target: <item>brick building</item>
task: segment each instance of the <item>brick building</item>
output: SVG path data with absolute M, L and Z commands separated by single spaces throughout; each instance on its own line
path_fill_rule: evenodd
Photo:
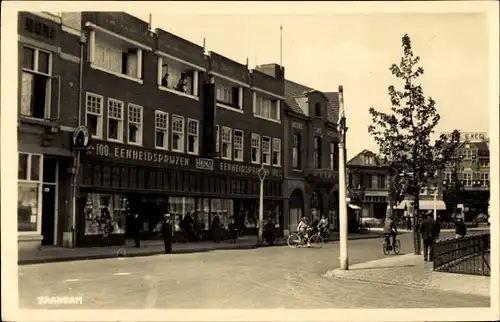
M 284 151 L 285 155 L 284 170 L 285 174 L 284 197 L 289 201 L 284 203 L 285 215 L 285 229 L 294 230 L 299 219 L 303 216 L 311 218 L 317 215 L 328 215 L 331 224 L 336 221 L 338 210 L 338 148 L 339 136 L 336 125 L 339 111 L 339 102 L 338 93 L 329 93 L 321 92 L 300 84 L 286 80 L 285 85 L 286 106 L 285 113 L 284 138 Z
M 388 204 L 388 196 L 390 185 L 389 168 L 387 164 L 380 160 L 374 152 L 367 150 L 363 150 L 347 162 L 348 174 L 348 184 L 359 188 L 363 191 L 362 198 L 360 205 L 349 205 L 353 208 L 360 207 L 360 217 L 363 222 L 376 223 L 382 223 L 385 217 Z M 434 179 L 429 181 L 428 186 L 421 189 L 419 199 L 419 209 L 423 211 L 434 210 L 434 195 L 436 190 L 436 209 L 440 215 L 447 209 L 443 199 L 442 175 L 438 174 Z M 404 200 L 394 206 L 400 215 L 406 215 L 407 201 Z
M 68 40 L 62 39 L 61 47 L 78 51 L 79 34 L 85 38 L 82 60 L 75 60 L 60 83 L 72 85 L 60 92 L 75 100 L 61 107 L 61 114 L 72 121 L 64 124 L 70 131 L 79 125 L 85 125 L 91 136 L 91 150 L 81 153 L 76 171 L 70 169 L 76 154 L 69 149 L 70 133 L 59 134 L 68 161 L 61 166 L 60 190 L 70 188 L 68 171 L 76 173 L 76 195 L 74 218 L 70 209 L 57 209 L 59 220 L 57 244 L 70 245 L 74 238 L 76 245 L 124 244 L 131 213 L 138 213 L 144 224 L 145 238 L 159 228 L 164 213 L 171 212 L 177 225 L 188 214 L 198 220 L 207 232 L 215 215 L 226 225 L 231 216 L 244 223 L 251 233 L 255 231 L 258 214 L 259 181 L 257 172 L 263 163 L 267 173 L 264 186 L 266 216 L 274 216 L 279 223 L 283 223 L 283 134 L 284 68 L 272 64 L 272 77 L 214 52 L 205 53 L 204 48 L 160 29 L 152 31 L 148 23 L 122 12 L 62 13 L 54 28 L 74 30 Z M 82 71 L 81 110 L 78 116 L 78 73 L 80 67 Z
M 485 133 L 462 132 L 461 134 L 460 143 L 451 161 L 446 167 L 444 171 L 445 201 L 448 205 L 448 209 L 450 213 L 456 210 L 463 213 L 466 221 L 470 221 L 474 219 L 476 215 L 481 213 L 488 214 L 488 203 L 490 196 L 489 190 L 490 184 L 490 163 L 489 140 Z M 454 209 L 458 205 L 460 209 Z
M 59 244 L 63 235 L 58 233 L 68 229 L 66 214 L 71 213 L 70 180 L 73 162 L 73 154 L 70 146 L 72 131 L 78 123 L 76 110 L 78 105 L 80 49 L 79 42 L 79 33 L 62 25 L 59 17 L 50 14 L 21 12 L 18 17 L 19 82 L 18 93 L 18 149 L 19 153 L 18 186 L 18 244 L 20 248 L 35 248 L 42 244 Z

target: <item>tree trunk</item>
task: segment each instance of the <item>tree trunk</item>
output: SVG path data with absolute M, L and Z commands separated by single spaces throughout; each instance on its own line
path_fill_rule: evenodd
M 389 189 L 388 198 L 387 202 L 388 200 L 389 213 L 394 220 L 395 220 L 394 215 L 394 186 L 393 177 L 391 173 L 389 176 Z
M 413 216 L 413 238 L 414 254 L 416 255 L 420 255 L 421 253 L 421 247 L 420 224 L 420 219 L 421 221 L 419 210 L 419 196 L 420 192 L 418 189 L 417 192 L 413 191 L 411 197 L 411 212 L 409 211 Z

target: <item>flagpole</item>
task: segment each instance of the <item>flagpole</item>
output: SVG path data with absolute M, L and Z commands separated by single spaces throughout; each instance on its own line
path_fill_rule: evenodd
M 282 67 L 282 57 L 283 41 L 283 27 L 284 26 L 280 25 L 280 67 Z

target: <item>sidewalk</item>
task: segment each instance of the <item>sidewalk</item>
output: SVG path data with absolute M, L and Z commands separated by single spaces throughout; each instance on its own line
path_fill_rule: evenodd
M 424 262 L 423 257 L 418 255 L 410 254 L 404 255 L 393 255 L 377 260 L 350 266 L 348 271 L 337 269 L 330 271 L 325 274 L 326 277 L 367 282 L 377 284 L 387 284 L 402 287 L 437 290 L 460 293 L 479 296 L 490 297 L 490 284 L 491 280 L 489 277 L 459 274 L 434 272 L 432 269 L 432 262 Z
M 489 231 L 489 227 L 473 227 L 471 228 L 467 228 L 468 233 L 469 232 L 478 231 Z M 372 227 L 371 226 L 370 231 L 376 232 L 374 231 L 381 232 L 385 229 L 382 227 Z M 441 229 L 440 232 L 455 232 L 455 229 Z M 398 228 L 398 232 L 411 232 L 414 230 L 410 230 Z
M 141 248 L 135 248 L 132 240 L 127 240 L 126 245 L 122 246 L 89 247 L 73 248 L 66 248 L 51 246 L 44 246 L 40 251 L 18 251 L 18 265 L 24 265 L 45 263 L 71 261 L 125 257 L 131 257 L 148 256 L 164 254 L 164 246 L 162 240 L 141 241 Z M 234 243 L 229 241 L 225 241 L 218 243 L 214 243 L 210 241 L 205 241 L 197 243 L 174 243 L 172 253 L 176 254 L 202 252 L 218 250 L 253 249 L 258 247 L 256 236 L 245 236 L 240 238 Z M 381 233 L 377 232 L 354 234 L 349 234 L 349 240 L 376 238 L 380 238 Z M 338 241 L 338 233 L 330 233 L 330 242 L 334 241 Z M 278 245 L 286 245 L 286 239 L 282 237 L 278 240 Z M 266 244 L 259 247 L 266 247 Z

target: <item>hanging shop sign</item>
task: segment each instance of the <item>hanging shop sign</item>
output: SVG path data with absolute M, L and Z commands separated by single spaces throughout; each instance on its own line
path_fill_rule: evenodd
M 96 143 L 91 145 L 85 156 L 86 160 L 99 160 L 109 162 L 111 161 L 131 164 L 169 168 L 188 168 L 205 171 L 213 171 L 237 174 L 240 175 L 257 176 L 260 166 L 249 165 L 242 163 L 235 163 L 218 159 L 204 158 L 174 153 L 131 147 L 125 145 L 112 143 Z M 274 177 L 283 177 L 283 170 L 280 168 L 270 167 L 266 167 L 267 175 Z
M 78 126 L 73 133 L 72 141 L 72 145 L 74 149 L 88 149 L 90 145 L 90 135 L 87 128 L 84 126 Z

